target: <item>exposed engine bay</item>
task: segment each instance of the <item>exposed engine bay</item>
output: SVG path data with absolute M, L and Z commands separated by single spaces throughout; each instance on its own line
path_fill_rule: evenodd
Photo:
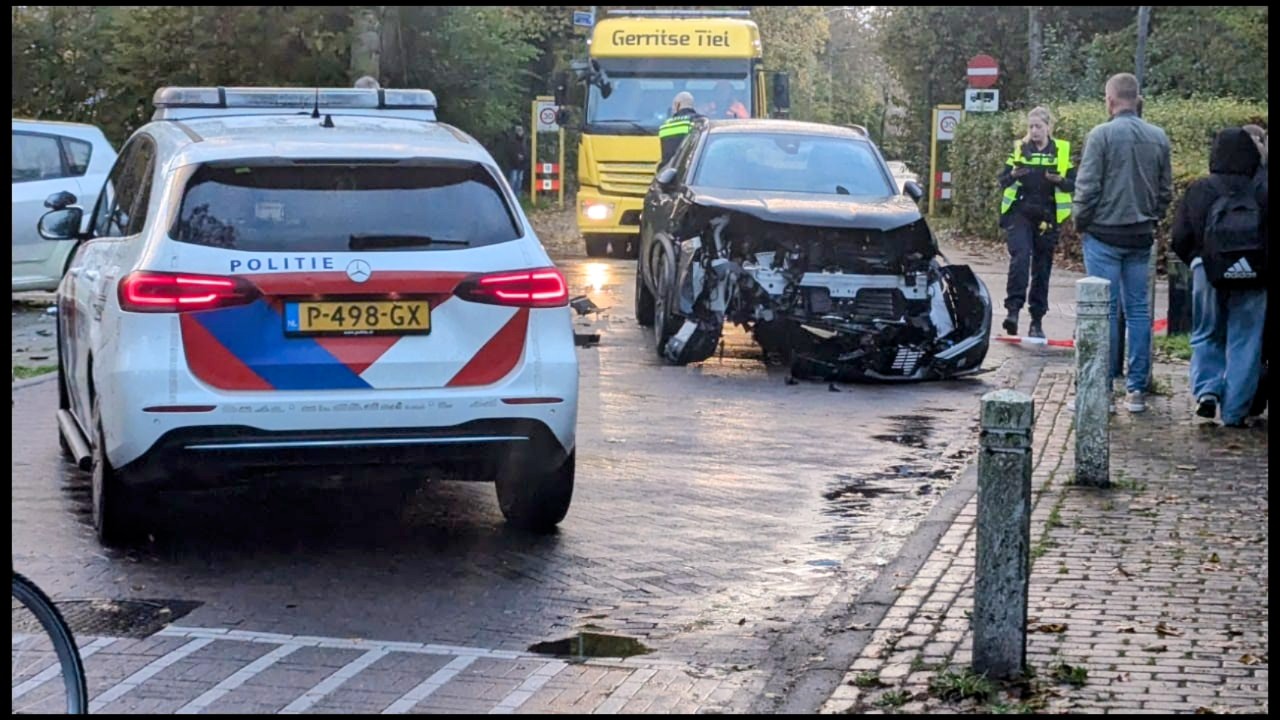
M 845 227 L 767 220 L 729 207 L 698 203 L 686 208 L 671 234 L 657 235 L 655 252 L 667 253 L 677 261 L 655 263 L 655 286 L 671 291 L 659 303 L 659 352 L 669 363 L 684 364 L 705 360 L 716 352 L 726 320 L 747 329 L 769 357 L 789 364 L 794 377 L 846 381 L 868 380 L 893 381 L 951 378 L 979 371 L 988 350 L 992 306 L 986 287 L 967 265 L 941 265 L 936 243 L 923 217 L 876 216 L 863 227 Z M 782 220 L 804 219 L 795 213 L 774 213 Z M 846 207 L 841 224 L 853 224 Z

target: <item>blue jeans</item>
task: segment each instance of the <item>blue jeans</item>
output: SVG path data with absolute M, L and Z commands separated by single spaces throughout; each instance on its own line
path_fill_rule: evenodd
M 525 172 L 524 168 L 513 168 L 508 171 L 508 180 L 512 188 L 516 195 L 520 195 L 524 190 L 523 186 L 524 182 Z
M 1151 363 L 1150 354 L 1152 322 L 1148 298 L 1148 277 L 1151 248 L 1126 248 L 1108 245 L 1086 232 L 1083 236 L 1084 261 L 1088 275 L 1102 278 L 1110 281 L 1111 355 L 1111 379 L 1122 376 L 1121 329 L 1116 308 L 1123 307 L 1128 334 L 1128 374 L 1126 387 L 1129 392 L 1147 390 Z
M 1253 399 L 1261 371 L 1261 357 L 1267 300 L 1267 289 L 1223 290 L 1216 288 L 1207 280 L 1203 265 L 1197 262 L 1192 269 L 1193 330 L 1191 335 L 1192 355 L 1190 374 L 1192 390 L 1196 398 L 1208 394 L 1219 398 L 1222 422 L 1226 424 L 1240 423 L 1245 419 Z

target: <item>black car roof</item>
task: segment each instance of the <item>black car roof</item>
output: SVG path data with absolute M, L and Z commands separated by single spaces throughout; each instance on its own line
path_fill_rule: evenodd
M 727 133 L 748 133 L 752 132 L 789 133 L 811 135 L 820 135 L 845 138 L 870 142 L 869 138 L 857 130 L 849 127 L 801 121 L 757 118 L 758 119 L 719 119 L 706 121 L 707 132 L 716 134 Z

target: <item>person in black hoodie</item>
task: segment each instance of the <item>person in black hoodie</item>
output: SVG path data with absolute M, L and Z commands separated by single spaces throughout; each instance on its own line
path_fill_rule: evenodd
M 1193 316 L 1191 376 L 1192 391 L 1197 401 L 1196 415 L 1212 419 L 1220 408 L 1223 425 L 1244 428 L 1259 379 L 1267 298 L 1265 286 L 1227 289 L 1216 287 L 1209 281 L 1202 260 L 1208 215 L 1216 200 L 1226 193 L 1252 192 L 1258 205 L 1261 237 L 1266 238 L 1267 184 L 1256 177 L 1261 158 L 1252 138 L 1242 128 L 1229 128 L 1217 133 L 1210 157 L 1210 177 L 1198 180 L 1189 186 L 1177 210 L 1171 234 L 1172 248 L 1192 270 L 1192 294 Z

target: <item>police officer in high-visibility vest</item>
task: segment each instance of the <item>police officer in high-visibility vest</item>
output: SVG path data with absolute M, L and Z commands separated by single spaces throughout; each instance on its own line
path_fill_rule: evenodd
M 1012 336 L 1018 334 L 1018 315 L 1024 304 L 1029 306 L 1031 321 L 1027 335 L 1034 338 L 1044 338 L 1041 320 L 1048 309 L 1048 290 L 1054 250 L 1061 225 L 1070 214 L 1076 171 L 1070 160 L 1071 147 L 1067 141 L 1051 138 L 1052 116 L 1045 107 L 1036 107 L 1028 113 L 1028 133 L 1021 141 L 1015 141 L 1013 150 L 998 180 L 1003 190 L 1000 207 L 1000 226 L 1006 230 L 1010 260 L 1005 305 L 1008 315 L 1003 324 L 1004 331 Z M 1030 292 L 1028 297 L 1028 270 L 1030 270 Z
M 672 116 L 660 126 L 658 134 L 661 145 L 661 158 L 658 166 L 659 170 L 666 165 L 674 155 L 680 144 L 691 131 L 694 118 L 700 117 L 694 108 L 694 98 L 689 92 L 683 91 L 674 96 L 672 107 Z

